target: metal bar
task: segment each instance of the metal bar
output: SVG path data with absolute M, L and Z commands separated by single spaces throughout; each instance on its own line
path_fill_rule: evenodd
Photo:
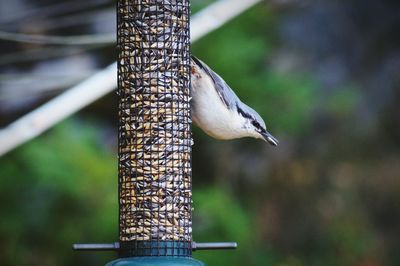
M 74 244 L 73 246 L 73 250 L 84 251 L 117 251 L 120 249 L 120 245 L 118 241 L 114 243 L 110 243 L 90 244 Z M 213 250 L 232 249 L 236 249 L 238 245 L 237 244 L 236 242 L 208 242 L 202 243 L 192 242 L 192 249 L 193 251 L 200 250 Z
M 100 243 L 96 244 L 92 243 L 84 244 L 74 244 L 73 246 L 73 250 L 82 251 L 114 251 L 119 250 L 120 246 L 119 242 L 114 242 L 116 243 Z
M 199 243 L 193 242 L 192 245 L 192 249 L 193 251 L 200 250 L 211 250 L 230 249 L 236 249 L 238 245 L 237 244 L 236 242 L 211 242 Z

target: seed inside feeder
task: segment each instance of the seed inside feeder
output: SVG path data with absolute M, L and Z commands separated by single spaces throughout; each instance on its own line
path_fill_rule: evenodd
M 191 146 L 193 142 L 191 138 L 190 99 L 190 83 L 189 52 L 186 44 L 189 43 L 188 19 L 189 7 L 176 0 L 147 0 L 127 0 L 119 2 L 118 45 L 119 43 L 118 92 L 120 97 L 119 108 L 119 155 L 120 205 L 120 241 L 191 241 L 191 213 L 192 209 L 191 192 Z

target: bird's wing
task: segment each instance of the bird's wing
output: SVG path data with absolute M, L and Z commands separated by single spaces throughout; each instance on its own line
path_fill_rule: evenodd
M 193 61 L 210 76 L 215 85 L 216 92 L 217 92 L 222 102 L 226 105 L 228 109 L 232 109 L 236 108 L 238 100 L 239 101 L 240 101 L 236 94 L 234 92 L 224 80 L 216 73 L 212 70 L 203 62 L 194 56 L 192 56 Z

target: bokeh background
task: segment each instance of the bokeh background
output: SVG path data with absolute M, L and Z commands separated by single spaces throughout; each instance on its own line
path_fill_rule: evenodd
M 257 5 L 192 45 L 193 53 L 206 62 L 231 85 L 240 97 L 264 117 L 270 130 L 282 143 L 275 149 L 258 140 L 246 139 L 227 141 L 214 140 L 194 127 L 193 171 L 194 187 L 194 240 L 199 241 L 238 241 L 240 247 L 235 251 L 198 251 L 194 256 L 210 265 L 264 265 L 291 266 L 348 265 L 363 266 L 400 265 L 400 41 L 400 2 L 395 0 L 329 0 L 323 1 L 269 0 Z M 78 242 L 111 242 L 117 240 L 117 218 L 116 95 L 111 93 L 35 139 L 0 157 L 0 265 L 103 265 L 116 256 L 112 253 L 79 253 L 71 251 L 71 244 Z M 114 45 L 91 45 L 81 46 L 29 44 L 2 40 L 0 44 L 0 126 L 4 127 L 17 118 L 42 104 L 115 60 L 116 52 Z M 59 36 L 111 33 L 115 31 L 115 2 L 110 0 L 69 1 L 65 0 L 0 0 L 0 31 Z M 192 0 L 192 13 L 215 1 Z

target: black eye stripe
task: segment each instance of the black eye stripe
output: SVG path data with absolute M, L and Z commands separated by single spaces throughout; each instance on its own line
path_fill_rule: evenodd
M 248 119 L 251 120 L 252 125 L 257 129 L 261 131 L 264 131 L 264 129 L 260 124 L 260 123 L 256 121 L 256 119 L 249 114 L 245 112 L 240 108 L 238 104 L 236 104 L 236 108 L 239 114 L 243 116 L 243 117 Z
M 240 114 L 245 118 L 252 119 L 252 117 L 241 109 L 238 105 L 237 103 L 236 106 L 236 107 L 239 114 Z
M 259 129 L 261 129 L 262 128 L 260 124 L 256 121 L 253 120 L 252 123 L 252 125 Z

